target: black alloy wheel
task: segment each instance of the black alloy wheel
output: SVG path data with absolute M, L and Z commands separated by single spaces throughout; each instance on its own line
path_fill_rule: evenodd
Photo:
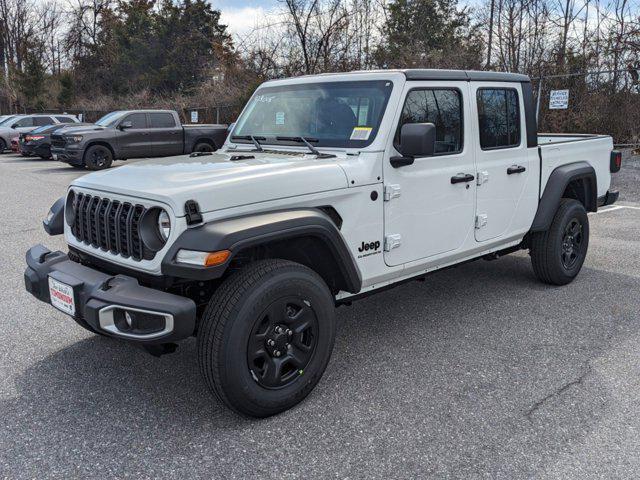
M 318 321 L 316 313 L 308 301 L 300 297 L 288 296 L 276 300 L 260 314 L 251 333 L 247 347 L 247 358 L 248 366 L 255 381 L 260 385 L 266 388 L 280 388 L 289 385 L 302 375 L 315 352 L 318 336 Z
M 562 241 L 562 251 L 561 256 L 563 265 L 568 271 L 573 267 L 580 256 L 581 252 L 581 247 L 583 239 L 583 230 L 581 225 L 577 218 L 572 218 L 566 226 L 564 231 L 564 235 Z

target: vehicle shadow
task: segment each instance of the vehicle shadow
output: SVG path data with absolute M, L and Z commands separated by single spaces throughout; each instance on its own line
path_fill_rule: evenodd
M 532 411 L 532 406 L 581 373 L 585 365 L 611 342 L 616 332 L 615 306 L 623 302 L 623 293 L 594 292 L 587 285 L 617 285 L 616 290 L 623 292 L 625 287 L 638 288 L 638 279 L 585 268 L 574 284 L 556 289 L 536 282 L 527 256 L 519 255 L 492 262 L 476 262 L 433 274 L 424 282 L 414 282 L 338 309 L 339 331 L 331 364 L 315 392 L 301 405 L 281 415 L 260 422 L 235 415 L 214 399 L 201 381 L 196 362 L 195 340 L 184 341 L 176 353 L 156 359 L 131 344 L 95 335 L 45 357 L 15 379 L 16 396 L 0 402 L 6 433 L 16 439 L 7 455 L 24 456 L 25 441 L 33 451 L 60 451 L 73 439 L 73 448 L 85 455 L 105 443 L 110 453 L 119 453 L 118 441 L 126 444 L 135 430 L 136 449 L 171 450 L 171 455 L 190 455 L 190 439 L 216 444 L 220 431 L 246 442 L 255 435 L 268 435 L 289 423 L 308 425 L 299 435 L 357 435 L 368 422 L 379 427 L 380 416 L 398 432 L 422 429 L 419 443 L 435 455 L 446 455 L 448 442 L 457 441 L 475 455 L 504 455 L 504 463 L 521 448 L 543 448 L 585 433 L 598 418 L 597 408 L 608 395 L 597 379 L 588 387 L 598 392 L 598 401 L 586 397 L 554 408 L 569 409 L 581 422 L 555 426 L 553 418 Z M 483 435 L 505 442 L 503 453 L 472 450 Z M 511 442 L 521 434 L 523 444 Z

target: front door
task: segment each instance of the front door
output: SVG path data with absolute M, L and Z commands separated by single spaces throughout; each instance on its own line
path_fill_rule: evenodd
M 385 261 L 387 265 L 394 266 L 439 255 L 461 249 L 466 239 L 472 234 L 475 208 L 475 165 L 471 141 L 469 87 L 467 82 L 407 82 L 403 96 L 405 100 L 402 110 L 398 112 L 396 122 L 397 128 L 393 143 L 388 147 L 384 168 L 384 181 L 387 200 L 384 204 L 385 248 Z M 435 153 L 432 157 L 415 158 L 413 164 L 395 168 L 389 162 L 389 157 L 399 155 L 400 127 L 406 123 L 433 123 L 436 127 L 436 140 Z
M 130 122 L 131 126 L 124 129 L 120 129 L 117 135 L 118 146 L 120 153 L 123 158 L 130 158 L 151 157 L 155 156 L 152 143 L 150 139 L 150 130 L 148 126 L 146 113 L 131 113 L 123 118 L 119 125 Z
M 478 134 L 475 140 L 477 155 L 476 159 L 478 174 L 477 201 L 477 214 L 475 238 L 479 242 L 510 235 L 531 171 L 528 157 L 524 109 L 519 84 L 507 84 L 501 85 L 493 83 L 485 86 L 481 84 L 472 84 L 471 95 L 473 99 L 473 110 L 478 123 Z

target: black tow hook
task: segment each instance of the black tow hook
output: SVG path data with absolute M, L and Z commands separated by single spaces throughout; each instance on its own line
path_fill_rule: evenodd
M 143 349 L 148 353 L 155 357 L 161 357 L 162 355 L 174 353 L 178 347 L 178 344 L 174 343 L 163 343 L 165 344 L 142 345 Z

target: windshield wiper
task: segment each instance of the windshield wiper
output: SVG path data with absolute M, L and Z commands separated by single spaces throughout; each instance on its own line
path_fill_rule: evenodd
M 233 140 L 248 140 L 252 141 L 257 151 L 261 152 L 264 150 L 259 141 L 260 140 L 266 140 L 265 137 L 261 137 L 250 135 L 235 135 L 230 138 Z
M 282 141 L 288 141 L 300 143 L 304 143 L 310 151 L 311 153 L 315 155 L 319 158 L 332 158 L 336 156 L 331 154 L 322 153 L 315 148 L 310 142 L 318 142 L 319 140 L 315 138 L 306 138 L 302 136 L 297 137 L 289 136 L 277 136 L 275 140 Z

